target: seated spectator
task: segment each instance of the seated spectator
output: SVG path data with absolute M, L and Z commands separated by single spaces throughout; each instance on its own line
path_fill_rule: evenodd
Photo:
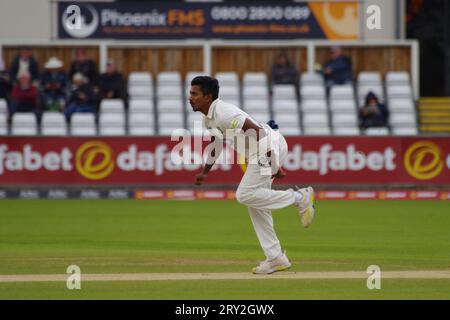
M 298 72 L 294 65 L 291 64 L 286 54 L 280 53 L 277 57 L 276 61 L 272 67 L 272 72 L 271 70 L 272 78 L 272 82 L 275 84 L 293 84 L 297 86 L 298 80 Z
M 46 63 L 45 66 L 46 72 L 42 75 L 41 80 L 42 95 L 43 107 L 44 110 L 55 111 L 64 111 L 66 102 L 67 80 L 66 74 L 62 70 L 63 65 L 62 61 L 55 57 L 51 57 Z
M 378 98 L 371 90 L 367 95 L 365 100 L 365 104 L 359 111 L 361 127 L 365 129 L 369 127 L 386 127 L 388 124 L 388 118 L 389 114 L 388 110 L 384 104 L 380 103 Z
M 19 78 L 17 83 L 14 86 L 12 90 L 10 108 L 10 116 L 16 112 L 34 112 L 39 115 L 39 96 L 38 89 L 32 84 L 31 80 L 31 76 L 27 73 L 22 73 Z
M 4 99 L 8 101 L 9 101 L 10 94 L 11 92 L 12 86 L 9 73 L 8 72 L 4 70 L 4 64 L 2 59 L 0 57 L 0 99 Z
M 125 103 L 127 100 L 126 86 L 124 78 L 121 73 L 117 71 L 115 63 L 112 59 L 108 59 L 106 72 L 101 75 L 99 79 L 99 91 L 100 99 L 122 99 Z
M 327 88 L 329 88 L 334 85 L 340 85 L 352 83 L 352 64 L 351 59 L 347 56 L 343 55 L 341 47 L 332 47 L 330 51 L 331 59 L 327 61 L 323 67 L 322 71 L 324 75 Z
M 72 114 L 76 112 L 83 112 L 96 113 L 97 111 L 96 102 L 92 88 L 85 78 L 81 73 L 76 73 L 73 77 L 72 81 L 73 87 L 72 92 L 69 99 L 67 103 L 67 107 L 65 111 L 66 118 L 69 120 Z
M 19 79 L 22 75 L 26 73 L 30 75 L 32 81 L 37 83 L 39 75 L 39 70 L 38 65 L 34 57 L 33 57 L 31 49 L 27 47 L 23 47 L 20 52 L 20 53 L 13 61 L 11 65 L 11 79 L 13 82 Z
M 84 48 L 77 48 L 76 51 L 76 58 L 74 62 L 73 61 L 70 68 L 69 77 L 72 78 L 77 73 L 81 73 L 87 80 L 91 85 L 97 84 L 98 76 L 97 71 L 97 67 L 94 61 L 90 59 L 87 59 L 86 52 Z

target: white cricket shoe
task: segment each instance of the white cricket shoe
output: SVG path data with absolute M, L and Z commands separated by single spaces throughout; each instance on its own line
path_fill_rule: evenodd
M 303 197 L 300 202 L 295 204 L 297 206 L 301 221 L 304 227 L 307 228 L 310 226 L 314 218 L 315 213 L 314 204 L 314 200 L 315 194 L 313 188 L 310 186 L 306 188 L 299 189 L 296 185 L 296 191 L 301 193 Z
M 257 267 L 253 268 L 253 273 L 256 274 L 271 274 L 278 271 L 282 271 L 290 268 L 291 264 L 286 255 L 285 251 L 281 256 L 272 260 L 267 260 L 260 262 L 260 263 Z

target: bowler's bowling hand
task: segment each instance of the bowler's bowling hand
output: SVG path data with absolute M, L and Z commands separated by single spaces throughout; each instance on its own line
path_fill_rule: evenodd
M 195 181 L 195 185 L 201 186 L 200 185 L 203 183 L 207 176 L 207 174 L 200 173 L 195 176 L 196 180 Z

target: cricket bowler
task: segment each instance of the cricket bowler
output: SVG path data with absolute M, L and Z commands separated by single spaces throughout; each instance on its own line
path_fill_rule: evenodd
M 202 113 L 205 128 L 209 130 L 212 136 L 211 143 L 215 143 L 220 148 L 213 148 L 201 173 L 195 176 L 195 185 L 201 185 L 207 177 L 210 170 L 219 156 L 219 150 L 224 141 L 231 138 L 232 146 L 239 155 L 244 155 L 248 163 L 246 171 L 236 191 L 236 200 L 247 207 L 258 239 L 265 255 L 266 259 L 253 269 L 253 274 L 269 274 L 290 268 L 291 264 L 285 252 L 283 252 L 275 231 L 273 222 L 272 211 L 294 205 L 298 211 L 303 226 L 307 228 L 311 225 L 315 214 L 314 207 L 314 191 L 312 187 L 281 190 L 272 190 L 272 183 L 275 178 L 282 178 L 285 174 L 282 165 L 287 155 L 288 147 L 285 139 L 278 131 L 273 129 L 267 123 L 259 123 L 237 106 L 218 99 L 219 91 L 219 85 L 218 80 L 207 76 L 197 76 L 191 82 L 189 101 L 193 111 Z M 246 143 L 240 143 L 235 141 L 246 141 Z

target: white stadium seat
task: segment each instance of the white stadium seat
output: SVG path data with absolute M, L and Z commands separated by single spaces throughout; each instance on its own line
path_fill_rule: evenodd
M 101 113 L 99 116 L 99 134 L 103 136 L 107 135 L 114 136 L 125 136 L 125 118 L 123 114 L 113 114 Z
M 153 90 L 151 87 L 147 86 L 132 86 L 128 88 L 128 92 L 131 99 L 149 99 L 153 98 Z
M 290 115 L 294 114 L 297 115 L 299 111 L 298 106 L 298 104 L 296 100 L 280 100 L 278 99 L 273 101 L 272 109 L 274 113 L 278 114 L 282 113 Z
M 305 113 L 313 112 L 311 113 L 327 112 L 327 105 L 325 100 L 305 100 L 307 101 L 302 101 L 301 105 L 301 109 L 303 113 Z
M 300 93 L 302 100 L 322 100 L 326 99 L 325 88 L 322 86 L 316 86 L 309 85 L 307 86 L 302 86 L 300 90 Z
M 330 92 L 330 100 L 350 100 L 354 99 L 354 93 L 353 86 L 351 85 L 335 85 L 331 87 Z
M 410 84 L 410 78 L 409 73 L 405 72 L 399 72 L 389 71 L 391 72 L 387 72 L 385 77 L 387 86 L 398 85 L 405 85 L 409 86 Z
M 294 85 L 286 84 L 275 84 L 277 85 L 273 85 L 272 90 L 273 96 L 273 100 L 279 99 L 283 99 L 288 100 L 286 99 L 296 100 L 297 98 L 295 91 L 295 87 Z
M 303 131 L 305 135 L 331 135 L 331 131 L 329 127 L 328 126 L 325 126 L 321 127 L 304 127 Z
M 154 119 L 153 114 L 145 113 L 134 113 L 129 115 L 129 135 L 136 136 L 151 136 L 155 134 L 154 123 Z
M 286 127 L 281 126 L 280 125 L 279 132 L 285 136 L 294 136 L 301 135 L 301 131 L 300 127 Z
M 400 85 L 398 86 L 387 86 L 387 93 L 388 99 L 399 98 L 412 99 L 412 91 L 410 86 L 406 85 Z
M 317 73 L 302 73 L 300 77 L 300 80 L 301 86 L 310 85 L 314 85 L 323 86 L 324 84 L 324 80 L 323 76 Z
M 331 118 L 333 126 L 334 127 L 357 127 L 358 123 L 358 119 L 356 115 L 356 113 L 341 113 L 343 114 L 336 113 L 338 114 L 333 114 Z
M 243 105 L 243 109 L 251 115 L 255 112 L 264 112 L 269 113 L 269 104 L 268 100 L 264 99 L 258 99 L 252 100 L 254 99 L 247 99 L 249 100 L 245 100 Z
M 414 127 L 416 124 L 416 119 L 415 114 L 409 113 L 394 113 L 390 115 L 389 120 L 390 124 L 394 127 L 398 127 L 405 126 Z
M 402 113 L 406 113 L 410 112 L 411 113 L 415 113 L 415 108 L 412 99 L 407 99 L 401 98 L 399 99 L 389 99 L 389 101 L 388 108 L 391 113 L 395 113 L 399 112 Z
M 91 136 L 96 135 L 95 115 L 91 113 L 74 113 L 71 117 L 71 135 L 76 136 Z
M 129 75 L 128 79 L 128 83 L 129 87 L 132 86 L 151 86 L 153 81 L 152 82 L 152 77 L 151 73 L 147 72 L 131 72 Z
M 330 109 L 332 113 L 352 113 L 356 112 L 356 105 L 355 100 L 351 99 L 353 100 L 331 100 L 330 103 Z
M 299 120 L 298 116 L 294 116 L 291 114 L 276 114 L 274 117 L 275 122 L 281 127 L 299 127 Z
M 355 136 L 360 135 L 360 131 L 359 128 L 355 127 L 335 127 L 333 131 L 334 133 L 334 135 L 341 136 Z
M 226 86 L 224 87 L 220 87 L 219 93 L 219 97 L 224 100 L 231 99 L 239 99 L 239 88 L 235 86 Z
M 261 72 L 245 72 L 243 78 L 243 84 L 244 88 L 247 86 L 257 86 L 266 87 L 266 89 L 268 85 L 268 81 L 266 73 Z
M 182 87 L 179 85 L 173 85 L 169 86 L 163 85 L 165 86 L 158 86 L 157 89 L 157 98 L 160 99 L 182 99 Z
M 67 128 L 66 119 L 63 113 L 57 112 L 50 112 L 48 111 L 43 113 L 41 121 L 41 131 L 42 135 L 49 136 L 63 136 L 67 135 Z
M 172 86 L 181 86 L 181 76 L 179 72 L 159 72 L 157 76 L 157 85 L 160 86 L 162 85 L 167 86 L 165 85 Z
M 134 99 L 129 101 L 129 112 L 130 114 L 137 113 L 152 113 L 152 115 L 154 111 L 154 107 L 153 100 L 141 99 Z
M 258 122 L 263 123 L 267 123 L 271 118 L 270 114 L 267 110 L 267 112 L 262 112 L 263 111 L 259 112 L 254 112 L 250 114 L 251 117 Z
M 389 135 L 389 129 L 385 127 L 368 127 L 364 132 L 365 135 L 372 136 L 384 136 Z
M 269 97 L 269 92 L 267 87 L 263 86 L 244 86 L 243 89 L 243 98 L 244 100 L 253 99 L 268 99 Z
M 357 78 L 358 85 L 382 85 L 381 74 L 378 72 L 360 71 Z
M 183 103 L 181 99 L 162 99 L 158 101 L 158 105 L 157 105 L 159 114 L 160 113 L 168 113 L 166 112 L 173 113 L 178 113 L 183 114 Z
M 21 135 L 19 136 L 27 135 L 31 135 L 33 136 L 38 134 L 38 130 L 36 114 L 32 113 L 14 113 L 12 117 L 11 132 L 12 135 Z
M 8 133 L 7 115 L 8 114 L 0 113 L 0 135 L 7 135 Z
M 418 135 L 418 131 L 416 127 L 395 127 L 397 128 L 393 128 L 392 131 L 393 135 L 400 136 L 413 136 Z
M 8 114 L 8 112 L 7 101 L 4 99 L 0 99 L 0 114 Z
M 239 87 L 239 81 L 238 76 L 236 72 L 220 72 L 215 74 L 215 78 L 218 80 L 219 84 L 220 87 L 227 86 L 234 86 Z
M 124 113 L 125 111 L 124 103 L 122 99 L 103 99 L 100 103 L 100 112 L 103 113 Z
M 307 113 L 303 115 L 303 125 L 305 128 L 308 127 L 313 127 L 328 126 L 329 121 L 328 119 L 328 115 L 325 113 Z

